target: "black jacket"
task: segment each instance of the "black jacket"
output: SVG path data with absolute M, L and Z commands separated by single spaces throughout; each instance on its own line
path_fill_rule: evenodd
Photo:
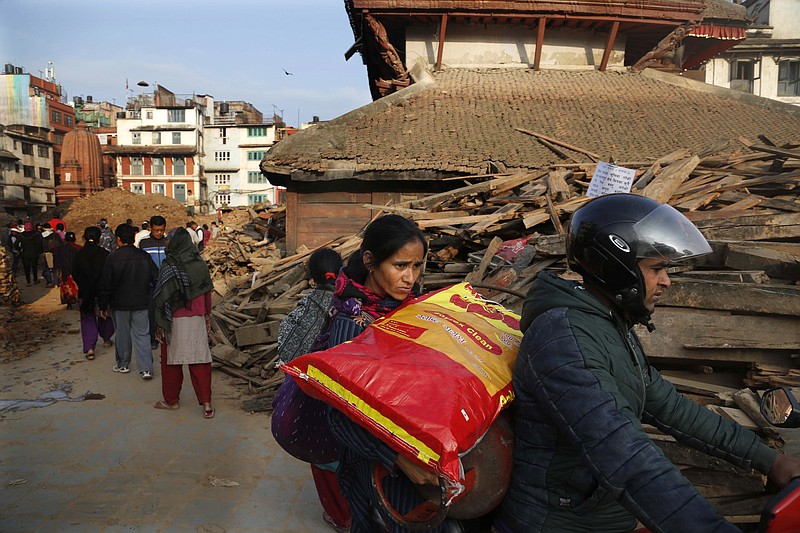
M 513 376 L 515 429 L 514 460 L 511 482 L 503 502 L 497 529 L 504 532 L 633 531 L 637 518 L 652 531 L 720 533 L 740 530 L 725 521 L 659 450 L 642 428 L 642 421 L 651 424 L 683 443 L 741 467 L 769 471 L 777 455 L 753 433 L 696 404 L 680 394 L 649 365 L 636 335 L 614 312 L 578 284 L 546 273 L 539 275 L 525 301 L 521 324 L 524 334 Z
M 104 264 L 109 252 L 95 243 L 88 243 L 83 248 L 76 253 L 73 264 L 73 277 L 78 286 L 79 290 L 78 296 L 81 300 L 80 312 L 85 315 L 93 313 L 96 300 L 97 287 L 103 270 Z
M 131 245 L 119 247 L 106 258 L 101 277 L 99 282 L 97 295 L 99 308 L 105 311 L 109 306 L 115 310 L 134 311 L 148 309 L 150 300 L 150 292 L 158 277 L 158 269 L 147 253 Z
M 23 258 L 34 259 L 38 257 L 43 251 L 43 242 L 41 234 L 33 230 L 25 231 L 19 235 L 22 250 L 21 254 Z

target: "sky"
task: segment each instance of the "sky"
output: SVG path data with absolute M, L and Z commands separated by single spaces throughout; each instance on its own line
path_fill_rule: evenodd
M 342 0 L 69 0 L 0 0 L 0 63 L 23 67 L 24 72 L 43 77 L 49 61 L 53 62 L 56 82 L 62 85 L 70 102 L 74 96 L 115 103 L 124 107 L 126 81 L 135 94 L 141 93 L 140 80 L 151 84 L 143 90 L 151 93 L 157 83 L 177 94 L 210 94 L 217 100 L 243 100 L 254 105 L 268 118 L 275 110 L 292 127 L 311 120 L 314 115 L 326 121 L 371 102 L 365 68 L 358 53 L 345 62 L 344 54 L 355 41 Z

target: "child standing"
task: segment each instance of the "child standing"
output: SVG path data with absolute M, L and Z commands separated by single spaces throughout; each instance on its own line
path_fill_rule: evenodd
M 327 426 L 327 405 L 302 393 L 292 378 L 288 376 L 276 395 L 273 405 L 272 432 L 279 444 L 289 453 L 295 457 L 311 463 L 312 473 L 320 500 L 324 510 L 323 519 L 337 531 L 347 531 L 350 524 L 350 513 L 348 505 L 338 485 L 335 474 L 338 445 Z M 330 319 L 336 279 L 342 266 L 342 257 L 336 252 L 326 247 L 316 251 L 310 256 L 307 267 L 310 276 L 316 287 L 300 301 L 280 325 L 278 339 L 278 352 L 282 362 L 288 362 L 322 345 L 319 339 Z M 295 424 L 300 417 L 306 422 L 301 428 Z
M 333 299 L 334 283 L 342 266 L 342 257 L 335 251 L 328 248 L 322 248 L 312 253 L 308 262 L 307 269 L 315 287 L 310 293 L 303 298 L 280 325 L 278 339 L 278 352 L 282 362 L 288 362 L 299 356 L 309 352 L 320 334 L 327 323 Z

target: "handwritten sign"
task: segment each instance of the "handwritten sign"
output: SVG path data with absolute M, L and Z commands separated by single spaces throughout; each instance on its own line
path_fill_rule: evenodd
M 594 197 L 614 193 L 625 193 L 630 192 L 632 183 L 635 176 L 635 169 L 630 169 L 602 161 L 597 163 L 596 169 L 591 179 L 587 194 L 588 197 Z

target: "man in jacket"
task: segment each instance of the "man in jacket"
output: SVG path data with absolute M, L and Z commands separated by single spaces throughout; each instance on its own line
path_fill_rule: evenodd
M 596 197 L 574 213 L 567 236 L 567 257 L 570 267 L 583 276 L 583 284 L 545 274 L 539 275 L 525 301 L 521 323 L 524 335 L 513 376 L 515 425 L 514 462 L 511 482 L 494 525 L 499 533 L 573 532 L 577 531 L 632 532 L 638 520 L 654 532 L 739 532 L 737 527 L 725 521 L 643 432 L 642 421 L 652 425 L 683 443 L 744 468 L 756 468 L 782 487 L 800 473 L 800 462 L 765 446 L 755 434 L 680 395 L 648 362 L 632 326 L 638 322 L 653 330 L 650 315 L 670 282 L 666 269 L 670 264 L 709 253 L 711 248 L 697 229 L 674 208 L 631 193 Z
M 128 373 L 133 351 L 136 353 L 137 365 L 143 379 L 152 379 L 153 363 L 150 345 L 148 313 L 151 290 L 158 278 L 158 270 L 148 253 L 133 246 L 136 230 L 128 224 L 120 224 L 115 231 L 117 249 L 108 256 L 104 265 L 97 291 L 98 306 L 104 316 L 108 316 L 110 307 L 116 331 L 116 364 L 113 368 L 114 372 Z
M 54 254 L 57 249 L 63 245 L 63 240 L 52 228 L 48 222 L 43 225 L 42 239 L 43 251 L 41 262 L 42 274 L 46 281 L 46 287 L 50 288 L 58 285 L 58 281 L 56 278 L 54 268 Z
M 159 270 L 165 258 L 165 250 L 167 243 L 167 238 L 165 237 L 166 223 L 166 219 L 159 215 L 153 215 L 148 222 L 149 235 L 140 241 L 138 247 L 148 254 Z M 155 314 L 154 302 L 151 296 L 148 312 L 150 333 L 150 341 L 152 349 L 156 349 L 159 345 L 155 338 Z

